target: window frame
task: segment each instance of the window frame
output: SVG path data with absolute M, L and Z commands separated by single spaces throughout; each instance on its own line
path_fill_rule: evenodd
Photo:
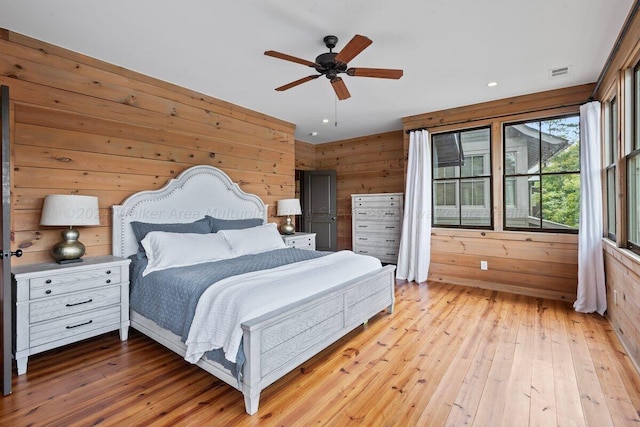
M 617 173 L 618 145 L 620 108 L 617 96 L 613 95 L 605 105 L 605 164 L 606 164 L 604 177 L 605 181 L 604 190 L 605 188 L 605 210 L 606 214 L 605 233 L 606 237 L 615 242 L 617 238 L 617 223 L 616 219 L 617 211 L 616 200 L 617 186 Z M 610 174 L 612 174 L 613 194 L 613 199 L 611 199 L 610 188 Z M 611 209 L 613 209 L 613 224 L 610 215 Z M 609 225 L 613 225 L 614 231 L 612 232 Z
M 640 241 L 630 241 L 631 228 L 631 210 L 633 207 L 631 201 L 635 200 L 637 203 L 640 198 L 640 186 L 634 189 L 637 191 L 635 197 L 631 197 L 631 176 L 629 164 L 640 155 L 640 96 L 638 96 L 640 89 L 640 61 L 633 68 L 631 86 L 632 97 L 631 118 L 632 122 L 631 131 L 631 140 L 624 158 L 626 188 L 625 195 L 626 208 L 624 210 L 625 217 L 624 221 L 625 225 L 625 247 L 640 256 Z M 640 228 L 640 223 L 635 225 Z M 638 205 L 634 207 L 638 210 Z M 636 217 L 636 222 L 639 222 Z M 635 231 L 640 233 L 640 230 Z
M 504 152 L 502 164 L 502 203 L 503 211 L 502 226 L 505 231 L 554 233 L 573 234 L 579 234 L 579 223 L 577 228 L 555 228 L 545 227 L 544 213 L 540 204 L 540 224 L 536 227 L 523 227 L 509 226 L 507 223 L 508 216 L 507 211 L 509 207 L 506 203 L 506 180 L 513 179 L 517 184 L 518 178 L 530 177 L 535 177 L 535 181 L 539 182 L 538 186 L 540 193 L 540 201 L 542 204 L 543 182 L 543 177 L 558 176 L 580 175 L 581 164 L 577 171 L 550 172 L 544 172 L 544 168 L 541 163 L 537 173 L 518 173 L 506 174 L 507 160 L 506 153 L 514 150 L 507 151 L 507 145 L 506 129 L 511 126 L 535 122 L 545 122 L 558 119 L 577 117 L 579 122 L 581 120 L 579 112 L 575 113 L 570 113 L 554 115 L 501 123 L 502 131 L 502 154 Z M 579 159 L 582 148 L 581 134 L 578 135 L 579 149 L 578 155 Z M 531 198 L 532 186 L 528 184 L 526 197 Z M 542 162 L 542 145 L 540 149 L 539 161 Z M 533 205 L 529 202 L 529 215 Z
M 430 134 L 430 147 L 432 154 L 434 151 L 434 143 L 433 139 L 435 136 L 449 134 L 461 134 L 467 132 L 482 130 L 488 131 L 489 138 L 488 149 L 488 153 L 479 154 L 477 153 L 467 153 L 463 151 L 463 158 L 483 156 L 483 164 L 484 174 L 480 175 L 462 176 L 462 164 L 453 167 L 458 167 L 458 176 L 450 176 L 435 178 L 435 168 L 433 160 L 430 166 L 432 174 L 432 206 L 431 225 L 435 228 L 451 228 L 492 230 L 494 226 L 493 197 L 493 130 L 491 125 L 477 126 L 479 127 L 456 129 Z M 435 222 L 437 218 L 436 210 L 440 205 L 436 205 L 436 194 L 434 190 L 435 186 L 441 183 L 452 183 L 456 182 L 455 194 L 458 224 L 444 224 Z M 482 207 L 478 205 L 464 205 L 462 194 L 462 183 L 473 183 L 482 180 L 484 183 L 484 203 Z M 489 223 L 486 225 L 478 225 L 462 224 L 463 215 L 464 209 L 477 209 L 479 208 L 486 209 L 489 213 Z M 451 207 L 451 205 L 442 205 L 444 207 Z M 470 170 L 473 172 L 473 165 Z

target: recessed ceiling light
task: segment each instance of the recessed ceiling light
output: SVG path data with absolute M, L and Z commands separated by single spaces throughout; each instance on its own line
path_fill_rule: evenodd
M 490 82 L 486 85 L 489 87 L 494 87 L 498 85 L 498 83 L 494 81 L 492 82 Z
M 314 131 L 310 133 L 310 136 L 317 136 L 318 134 L 318 132 Z
M 324 123 L 328 123 L 329 121 L 330 120 L 326 118 L 321 121 Z

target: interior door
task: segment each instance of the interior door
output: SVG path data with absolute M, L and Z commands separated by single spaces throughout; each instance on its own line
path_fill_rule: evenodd
M 304 206 L 303 210 L 305 227 L 303 228 L 307 232 L 316 233 L 316 250 L 337 251 L 337 219 L 336 196 L 336 170 L 319 170 L 317 171 L 304 171 Z
M 10 177 L 9 162 L 10 158 L 9 139 L 9 88 L 1 85 L 0 115 L 1 143 L 0 158 L 2 178 L 2 208 L 0 209 L 1 237 L 0 258 L 0 286 L 1 320 L 2 324 L 0 328 L 2 353 L 2 389 L 3 395 L 11 394 L 12 364 L 12 300 L 10 270 Z

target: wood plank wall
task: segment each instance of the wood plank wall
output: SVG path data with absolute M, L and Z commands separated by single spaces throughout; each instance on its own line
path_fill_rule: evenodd
M 633 100 L 632 91 L 627 91 L 624 84 L 625 70 L 635 67 L 640 61 L 640 15 L 631 13 L 628 19 L 628 31 L 621 37 L 618 51 L 611 57 L 611 64 L 602 77 L 602 81 L 594 98 L 602 102 L 607 102 L 614 93 L 617 97 L 620 110 L 619 119 L 618 151 L 620 156 L 617 162 L 618 177 L 617 186 L 617 238 L 615 242 L 605 238 L 604 246 L 605 269 L 607 289 L 607 316 L 636 367 L 640 370 L 640 257 L 625 248 L 626 242 L 626 225 L 623 221 L 626 203 L 626 178 L 623 172 L 626 168 L 625 160 L 623 156 L 627 154 L 626 147 L 631 144 L 628 138 L 633 137 L 633 132 L 626 130 L 632 125 L 628 122 L 634 111 L 629 111 L 627 99 L 630 94 Z
M 579 104 L 587 101 L 593 90 L 593 83 L 579 86 L 521 96 L 407 117 L 403 119 L 404 129 L 426 128 L 432 133 L 482 126 L 491 126 L 493 138 L 492 155 L 494 229 L 479 231 L 443 228 L 434 228 L 432 234 L 431 266 L 428 279 L 439 281 L 500 290 L 530 295 L 571 300 L 575 299 L 577 284 L 577 235 L 554 233 L 513 232 L 503 230 L 502 184 L 501 180 L 502 166 L 502 122 L 532 119 L 579 112 Z M 489 269 L 485 271 L 480 270 L 480 260 L 488 261 Z M 404 147 L 408 149 L 409 136 L 404 133 Z
M 299 154 L 296 150 L 296 168 L 302 169 L 306 165 L 313 165 L 315 170 L 335 169 L 337 177 L 337 201 L 338 221 L 337 225 L 338 249 L 351 249 L 351 195 L 365 193 L 404 192 L 404 153 L 402 132 L 398 130 L 379 134 L 315 145 L 314 150 L 314 161 L 309 159 L 309 144 L 303 145 L 307 149 Z
M 111 253 L 111 206 L 120 203 L 134 191 L 159 188 L 186 168 L 199 164 L 209 164 L 221 168 L 247 192 L 258 194 L 269 207 L 269 215 L 275 219 L 276 200 L 293 196 L 295 150 L 292 124 L 192 91 L 5 30 L 0 30 L 0 84 L 9 86 L 12 112 L 12 251 L 20 248 L 26 253 L 22 258 L 13 260 L 14 265 L 51 260 L 48 250 L 59 238 L 59 229 L 39 226 L 42 201 L 46 194 L 75 192 L 99 197 L 101 226 L 97 227 L 82 227 L 80 240 L 87 246 L 87 257 Z

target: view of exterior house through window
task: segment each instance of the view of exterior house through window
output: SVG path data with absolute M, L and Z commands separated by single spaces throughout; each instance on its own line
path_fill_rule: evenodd
M 566 116 L 504 125 L 504 179 L 503 183 L 505 207 L 504 225 L 505 229 L 534 231 L 539 230 L 577 232 L 579 224 L 580 182 L 580 156 L 579 115 Z

